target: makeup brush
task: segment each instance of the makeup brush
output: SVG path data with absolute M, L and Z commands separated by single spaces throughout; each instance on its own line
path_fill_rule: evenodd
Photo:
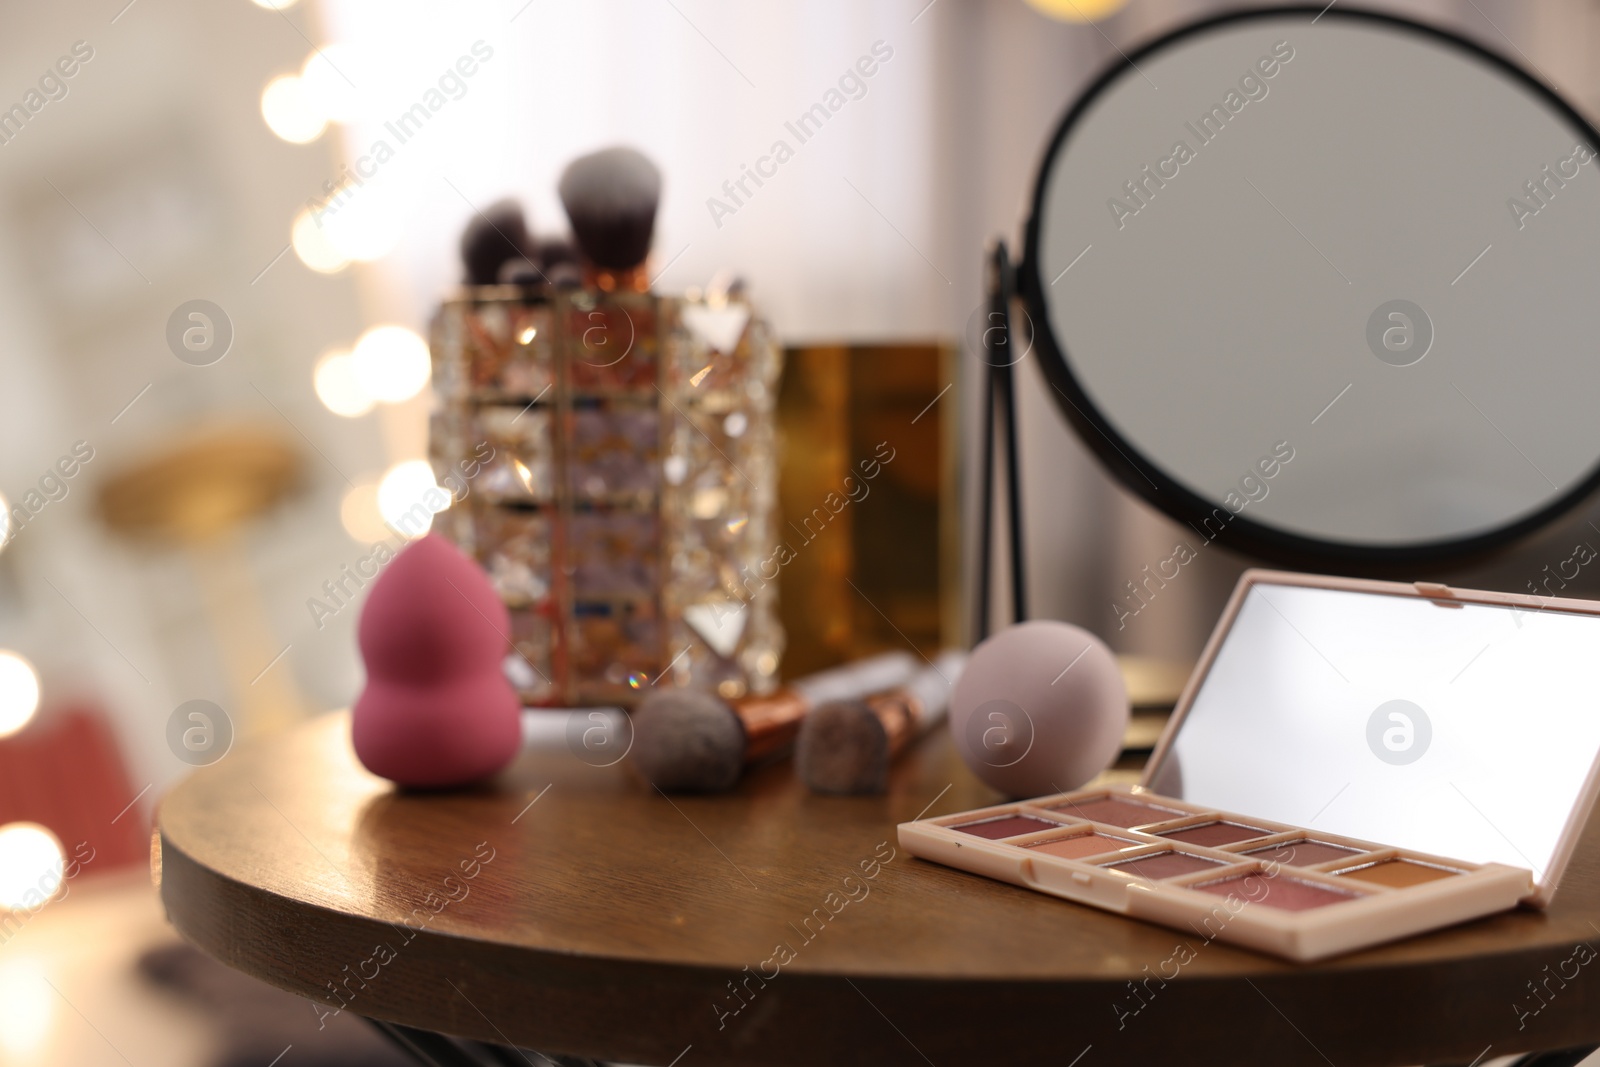
M 577 250 L 565 239 L 556 238 L 542 241 L 539 247 L 541 267 L 545 276 L 551 285 L 558 288 L 574 288 L 582 286 L 582 270 Z
M 594 282 L 601 289 L 625 287 L 642 291 L 648 286 L 641 267 L 648 254 L 661 190 L 661 173 L 649 159 L 635 149 L 618 146 L 580 157 L 568 165 L 559 183 L 559 193 L 570 222 L 573 238 Z
M 807 714 L 797 738 L 796 771 L 813 792 L 833 794 L 872 794 L 885 792 L 890 764 L 924 734 L 945 720 L 951 692 L 968 657 L 962 651 L 946 651 L 902 686 L 859 699 L 823 703 Z
M 546 275 L 534 261 L 519 257 L 505 260 L 498 270 L 497 282 L 503 285 L 534 286 L 548 281 Z
M 916 660 L 906 652 L 889 652 L 802 678 L 768 695 L 747 697 L 729 702 L 705 692 L 685 689 L 656 691 L 647 696 L 633 714 L 633 761 L 644 776 L 662 790 L 716 792 L 732 788 L 746 767 L 785 750 L 794 739 L 808 711 L 822 704 L 855 698 L 906 683 L 916 671 Z
M 515 200 L 503 199 L 474 214 L 461 236 L 460 249 L 469 285 L 493 285 L 500 281 L 501 268 L 509 261 L 517 259 L 532 260 L 537 254 L 530 239 L 523 210 Z
M 538 245 L 539 261 L 544 269 L 548 270 L 559 265 L 568 263 L 578 265 L 578 252 L 569 240 L 559 237 L 552 237 L 540 241 Z

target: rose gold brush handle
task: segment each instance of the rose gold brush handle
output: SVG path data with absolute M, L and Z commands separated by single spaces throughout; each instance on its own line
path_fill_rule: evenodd
M 913 741 L 947 717 L 950 691 L 964 666 L 967 657 L 965 652 L 952 650 L 941 653 L 936 660 L 901 687 L 867 697 L 863 702 L 881 724 L 888 742 L 888 753 L 891 761 Z
M 922 724 L 927 716 L 925 707 L 915 694 L 906 689 L 898 689 L 866 698 L 863 703 L 878 720 L 887 738 L 889 758 L 894 759 L 911 741 L 922 733 Z
M 746 762 L 755 762 L 782 750 L 793 742 L 810 707 L 809 703 L 801 694 L 790 688 L 784 688 L 768 695 L 744 698 L 731 705 L 744 730 L 747 741 L 745 753 Z
M 911 678 L 915 671 L 915 659 L 906 652 L 891 652 L 874 656 L 807 676 L 769 695 L 746 697 L 732 703 L 731 707 L 743 726 L 747 739 L 746 762 L 754 762 L 784 749 L 794 741 L 807 713 L 814 707 L 830 700 L 851 699 L 899 685 Z

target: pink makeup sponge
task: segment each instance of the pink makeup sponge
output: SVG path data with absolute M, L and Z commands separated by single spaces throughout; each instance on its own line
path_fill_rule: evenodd
M 954 743 L 969 768 L 985 783 L 1010 797 L 1028 797 L 1072 790 L 1091 780 L 1118 757 L 1130 714 L 1129 700 L 1115 657 L 1101 640 L 1079 627 L 1055 621 L 1029 621 L 1001 631 L 976 646 L 952 693 L 949 713 Z
M 368 770 L 405 787 L 442 788 L 466 785 L 494 775 L 514 758 L 520 746 L 520 700 L 500 669 L 511 629 L 507 612 L 483 571 L 443 537 L 431 534 L 406 547 L 389 564 L 368 595 L 359 622 L 359 646 L 367 669 L 367 683 L 352 712 L 352 740 L 357 756 Z

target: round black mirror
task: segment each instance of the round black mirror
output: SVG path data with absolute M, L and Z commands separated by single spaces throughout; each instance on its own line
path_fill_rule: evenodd
M 1502 544 L 1566 511 L 1600 482 L 1600 299 L 1600 134 L 1541 82 L 1475 44 L 1415 23 L 1338 6 L 1248 11 L 1192 25 L 1127 57 L 1092 86 L 1060 123 L 1040 169 L 1018 282 L 1047 379 L 1069 421 L 1130 488 L 1205 535 L 1294 564 L 1355 567 L 1442 563 Z

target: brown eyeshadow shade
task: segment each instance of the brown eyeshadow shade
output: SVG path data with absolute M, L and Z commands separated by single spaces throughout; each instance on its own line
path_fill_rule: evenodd
M 1222 865 L 1222 861 L 1173 851 L 1168 851 L 1111 864 L 1104 864 L 1105 868 L 1154 880 L 1174 877 L 1203 870 L 1208 867 Z
M 1108 796 L 1077 802 L 1068 802 L 1055 806 L 1051 810 L 1060 811 L 1084 819 L 1126 828 L 1175 818 L 1187 813 L 1144 804 L 1117 797 Z
M 1339 872 L 1340 876 L 1396 888 L 1403 888 L 1451 877 L 1460 872 L 1398 859 L 1392 859 L 1351 871 Z
M 1017 836 L 1053 828 L 1060 824 L 1026 815 L 1012 815 L 950 827 L 951 829 L 988 839 L 998 839 Z
M 1246 853 L 1251 857 L 1280 864 L 1311 865 L 1344 858 L 1358 854 L 1361 850 L 1326 842 L 1306 839 L 1280 843 L 1276 845 Z
M 1199 885 L 1186 887 L 1223 897 L 1235 897 L 1241 900 L 1290 911 L 1304 911 L 1339 903 L 1357 898 L 1356 894 L 1345 892 L 1318 884 L 1287 877 L 1271 876 L 1261 873 L 1250 873 Z
M 1273 831 L 1221 820 L 1162 832 L 1157 836 L 1202 846 L 1214 847 L 1265 836 Z
M 1092 832 L 1076 836 L 1051 840 L 1028 846 L 1032 850 L 1039 851 L 1066 858 L 1072 859 L 1113 852 L 1133 844 L 1132 841 Z

